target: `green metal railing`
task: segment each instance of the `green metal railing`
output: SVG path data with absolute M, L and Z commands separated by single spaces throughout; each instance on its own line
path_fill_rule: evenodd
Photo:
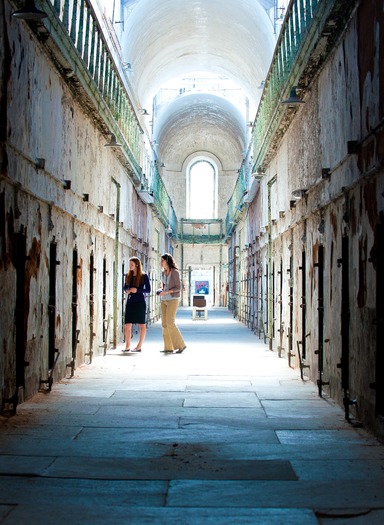
M 264 85 L 264 89 L 256 116 L 249 151 L 253 150 L 254 161 L 251 171 L 265 172 L 273 151 L 272 144 L 278 140 L 284 134 L 289 122 L 286 111 L 286 106 L 281 104 L 282 99 L 289 95 L 289 89 L 303 81 L 302 87 L 307 87 L 321 64 L 326 58 L 345 25 L 345 21 L 356 4 L 356 0 L 291 0 L 286 13 L 283 26 L 276 45 L 271 64 Z M 229 204 L 226 222 L 227 237 L 231 234 L 241 212 L 243 195 L 241 191 L 244 187 L 243 175 L 241 171 Z M 324 35 L 327 39 L 326 44 L 322 46 L 322 52 L 314 57 L 312 53 L 319 41 Z
M 46 6 L 44 6 L 51 23 L 47 28 L 52 37 L 60 37 L 63 30 L 74 45 L 70 48 L 61 45 L 60 41 L 56 43 L 67 59 L 73 58 L 76 65 L 76 58 L 80 59 L 84 77 L 84 70 L 88 75 L 88 86 L 101 97 L 117 125 L 128 147 L 124 149 L 138 178 L 142 177 L 140 163 L 142 144 L 141 138 L 142 130 L 129 99 L 128 95 L 114 61 L 101 27 L 90 3 L 86 0 L 49 0 L 52 7 L 50 14 Z M 80 72 L 80 68 L 76 68 L 76 75 Z M 58 19 L 60 25 L 56 24 Z
M 247 180 L 245 167 L 243 162 L 239 171 L 239 173 L 232 195 L 228 202 L 228 209 L 226 217 L 226 235 L 229 237 L 242 211 L 243 207 L 243 203 L 244 197 L 247 191 Z
M 198 219 L 181 219 L 179 223 L 178 222 L 179 228 L 177 238 L 179 242 L 191 244 L 212 244 L 223 243 L 225 240 L 225 235 L 223 227 L 223 219 L 206 219 L 202 220 Z
M 298 56 L 301 54 L 301 50 L 317 12 L 318 6 L 330 2 L 326 0 L 293 0 L 288 7 L 283 27 L 276 45 L 270 68 L 265 83 L 262 97 L 256 117 L 253 132 L 253 144 L 255 163 L 255 168 L 265 168 L 263 163 L 271 138 L 278 126 L 285 109 L 280 104 L 282 95 L 291 87 L 289 83 L 294 80 L 293 75 Z
M 177 224 L 177 219 L 170 199 L 163 181 L 159 173 L 157 166 L 154 166 L 151 173 L 150 188 L 149 188 L 153 195 L 155 209 L 160 219 L 166 225 L 171 226 L 173 233 L 177 234 L 178 229 Z
M 116 66 L 114 55 L 108 45 L 106 37 L 89 0 L 49 0 L 50 10 L 47 5 L 43 6 L 48 15 L 46 28 L 64 58 L 64 63 L 70 64 L 71 70 L 64 70 L 65 76 L 70 79 L 74 74 L 86 92 L 97 111 L 105 116 L 108 127 L 111 126 L 111 132 L 115 133 L 115 127 L 121 136 L 118 140 L 123 139 L 123 151 L 128 160 L 127 167 L 132 174 L 135 183 L 140 182 L 141 186 L 152 191 L 155 199 L 154 206 L 156 213 L 165 225 L 170 225 L 173 231 L 177 231 L 177 219 L 167 192 L 156 167 L 152 169 L 148 178 L 139 163 L 146 154 L 142 136 L 143 132 L 132 105 L 123 80 Z
M 63 54 L 64 61 L 72 64 L 75 73 L 99 112 L 108 113 L 113 124 L 124 139 L 123 150 L 127 158 L 135 180 L 147 183 L 140 164 L 144 146 L 141 136 L 143 133 L 111 51 L 90 0 L 49 0 L 44 6 L 45 11 L 51 5 L 48 22 L 44 22 L 46 28 Z M 262 97 L 255 120 L 250 147 L 253 147 L 254 157 L 253 171 L 266 168 L 270 145 L 284 117 L 285 108 L 280 105 L 281 98 L 300 77 L 306 65 L 306 60 L 321 36 L 327 17 L 337 3 L 344 8 L 349 2 L 345 0 L 291 0 L 265 82 Z M 154 195 L 154 207 L 164 224 L 169 224 L 174 232 L 179 233 L 179 225 L 166 189 L 157 169 L 154 169 L 150 179 L 150 188 Z M 243 161 L 232 197 L 228 202 L 228 211 L 226 219 L 226 236 L 230 234 L 242 211 L 244 193 L 247 188 L 247 175 Z M 64 41 L 64 36 L 71 45 Z M 207 237 L 213 239 L 213 234 Z M 350 5 L 355 3 L 351 0 Z

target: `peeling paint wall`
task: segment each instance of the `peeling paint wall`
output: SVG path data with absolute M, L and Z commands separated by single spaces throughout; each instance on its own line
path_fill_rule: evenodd
M 232 243 L 232 255 L 236 244 L 240 245 L 237 275 L 244 268 L 246 279 L 230 285 L 234 291 L 232 307 L 240 319 L 245 322 L 292 366 L 300 368 L 303 378 L 318 383 L 319 395 L 330 396 L 345 408 L 347 418 L 355 419 L 382 434 L 383 408 L 377 383 L 384 380 L 383 371 L 377 368 L 379 347 L 377 324 L 382 322 L 376 313 L 378 272 L 384 271 L 376 265 L 378 229 L 383 220 L 384 202 L 383 59 L 384 14 L 378 2 L 365 1 L 361 3 L 339 43 L 306 93 L 305 103 L 299 108 L 261 182 L 259 191 L 238 228 Z M 255 293 L 246 295 L 251 288 L 250 269 L 257 266 Z M 277 181 L 270 186 L 272 193 L 268 193 L 268 188 L 275 176 Z M 245 240 L 240 239 L 240 231 L 245 231 Z M 247 310 L 254 313 L 247 319 Z M 230 267 L 235 265 L 233 254 Z
M 383 290 L 377 289 L 383 269 L 378 258 L 384 213 L 383 49 L 384 15 L 379 1 L 367 0 L 361 2 L 340 41 L 304 94 L 305 102 L 296 113 L 250 202 L 242 209 L 240 221 L 224 252 L 205 246 L 201 261 L 222 272 L 229 308 L 291 366 L 299 368 L 304 378 L 317 382 L 320 395 L 331 396 L 353 417 L 372 428 L 379 424 L 383 430 L 384 407 L 377 384 L 384 381 L 380 360 L 379 332 L 383 321 L 376 313 Z M 0 153 L 0 291 L 4 299 L 2 309 L 0 367 L 1 411 L 13 411 L 19 402 L 91 360 L 93 355 L 101 355 L 108 345 L 121 341 L 124 306 L 122 283 L 131 255 L 139 256 L 155 290 L 160 276 L 159 259 L 162 252 L 173 250 L 185 269 L 196 262 L 196 247 L 176 247 L 168 237 L 161 222 L 139 198 L 128 174 L 112 148 L 104 148 L 105 140 L 90 117 L 61 78 L 24 22 L 12 20 L 7 2 L 1 38 Z M 219 187 L 219 214 L 223 214 L 240 159 L 233 156 L 234 165 L 220 165 L 221 174 L 230 182 Z M 171 188 L 178 211 L 185 209 L 185 179 Z M 159 303 L 153 293 L 148 301 L 150 323 L 159 316 Z M 170 167 L 170 175 L 183 172 L 182 160 Z
M 106 348 L 122 341 L 124 308 L 123 287 L 124 274 L 128 269 L 128 259 L 133 255 L 140 257 L 154 284 L 158 281 L 160 266 L 158 253 L 167 247 L 165 236 L 157 239 L 154 231 L 163 231 L 163 227 L 137 195 L 129 176 L 111 148 L 104 148 L 105 141 L 32 36 L 24 22 L 12 18 L 8 9 L 1 48 L 1 101 L 6 110 L 1 117 L 1 123 L 6 132 L 1 147 L 0 205 L 0 292 L 5 300 L 2 307 L 0 367 L 0 406 L 2 413 L 14 412 L 18 403 L 30 397 L 40 389 L 48 389 L 53 382 L 72 375 L 76 367 L 91 361 L 94 355 L 102 355 Z M 159 318 L 159 302 L 153 292 L 148 301 L 149 323 Z

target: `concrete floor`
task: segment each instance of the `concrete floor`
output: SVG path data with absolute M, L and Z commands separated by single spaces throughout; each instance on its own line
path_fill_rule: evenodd
M 75 371 L 75 377 L 54 384 L 51 393 L 41 393 L 18 407 L 16 417 L 0 420 L 0 523 L 5 525 L 78 524 L 191 524 L 313 525 L 320 524 L 376 525 L 384 523 L 384 447 L 364 431 L 345 422 L 343 411 L 330 400 L 318 398 L 316 385 L 301 381 L 299 372 L 288 368 L 286 359 L 280 359 L 224 309 L 210 309 L 208 320 L 191 321 L 191 309 L 179 309 L 178 323 L 188 346 L 184 354 L 162 355 L 161 324 L 157 323 L 149 328 L 142 354 L 121 355 L 123 345 Z

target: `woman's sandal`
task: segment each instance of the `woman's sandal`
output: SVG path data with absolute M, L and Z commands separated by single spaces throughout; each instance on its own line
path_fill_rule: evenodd
M 187 347 L 185 345 L 184 347 L 177 350 L 176 353 L 180 353 L 179 354 L 183 352 Z
M 141 348 L 136 348 L 131 351 L 133 352 L 141 352 Z

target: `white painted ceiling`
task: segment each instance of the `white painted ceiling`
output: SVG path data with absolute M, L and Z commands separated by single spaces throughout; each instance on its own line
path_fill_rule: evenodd
M 168 165 L 180 167 L 184 160 L 196 151 L 207 151 L 219 159 L 224 169 L 241 164 L 242 157 L 250 139 L 248 123 L 254 119 L 262 90 L 257 88 L 266 77 L 275 45 L 274 26 L 266 11 L 273 8 L 274 0 L 123 0 L 121 5 L 124 27 L 120 34 L 123 59 L 131 64 L 131 70 L 128 74 L 138 107 L 147 109 L 151 116 L 140 116 L 143 125 L 157 142 L 159 158 Z M 153 99 L 165 85 L 176 79 L 182 79 L 195 75 L 201 78 L 207 76 L 227 79 L 242 90 L 243 108 L 236 106 L 231 99 L 221 97 L 219 92 L 188 91 L 177 95 L 166 104 L 161 104 L 153 116 Z

